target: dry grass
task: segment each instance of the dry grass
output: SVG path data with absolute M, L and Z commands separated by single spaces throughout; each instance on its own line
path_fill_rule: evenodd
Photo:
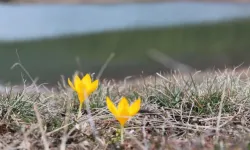
M 103 80 L 99 88 L 89 99 L 91 111 L 91 118 L 95 125 L 95 134 L 93 134 L 86 110 L 80 120 L 76 120 L 78 101 L 76 95 L 68 86 L 64 81 L 58 83 L 58 87 L 46 90 L 44 85 L 37 86 L 37 85 L 24 86 L 15 91 L 7 90 L 1 94 L 0 101 L 0 147 L 4 149 L 92 149 L 184 149 L 247 149 L 249 139 L 250 109 L 250 81 L 248 69 L 239 71 L 231 70 L 194 73 L 190 75 L 175 73 L 168 75 L 157 74 L 151 77 L 131 78 L 120 82 Z M 120 96 L 125 96 L 132 100 L 140 96 L 143 100 L 140 113 L 128 122 L 125 129 L 125 145 L 120 145 L 120 139 L 119 124 L 107 110 L 105 100 L 106 95 L 110 96 L 112 100 L 119 100 Z

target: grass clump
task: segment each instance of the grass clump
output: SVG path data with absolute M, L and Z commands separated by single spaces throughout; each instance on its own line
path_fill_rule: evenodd
M 105 80 L 100 80 L 101 85 L 89 98 L 91 114 L 90 115 L 94 125 L 94 134 L 93 126 L 89 121 L 89 116 L 84 107 L 80 119 L 77 119 L 77 114 L 79 102 L 75 93 L 63 82 L 56 87 L 49 89 L 45 86 L 27 85 L 11 91 L 2 92 L 0 100 L 1 118 L 0 127 L 1 141 L 0 148 L 37 149 L 45 149 L 47 144 L 50 149 L 163 149 L 238 149 L 247 149 L 249 142 L 249 137 L 250 91 L 250 84 L 248 69 L 239 71 L 233 70 L 203 72 L 192 74 L 184 74 L 176 73 L 161 75 L 157 73 L 155 76 L 127 79 L 126 83 L 121 81 Z M 107 95 L 117 104 L 120 97 L 124 96 L 129 100 L 133 100 L 141 96 L 141 108 L 138 115 L 127 122 L 124 128 L 124 144 L 120 144 L 120 135 L 119 124 L 115 118 L 110 114 L 107 108 L 105 99 Z M 45 143 L 40 139 L 45 136 Z M 35 104 L 38 110 L 34 109 Z M 42 122 L 38 123 L 39 118 Z M 28 90 L 30 88 L 34 90 Z

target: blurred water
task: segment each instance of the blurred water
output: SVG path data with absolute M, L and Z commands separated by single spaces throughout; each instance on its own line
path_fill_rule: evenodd
M 6 5 L 0 5 L 0 40 L 5 41 L 33 39 L 55 36 L 59 36 L 71 34 L 78 34 L 98 32 L 112 30 L 135 28 L 150 27 L 169 26 L 174 25 L 207 22 L 221 21 L 250 16 L 250 4 L 224 3 L 209 3 L 187 2 L 161 2 L 157 3 L 141 3 L 127 4 L 83 5 Z

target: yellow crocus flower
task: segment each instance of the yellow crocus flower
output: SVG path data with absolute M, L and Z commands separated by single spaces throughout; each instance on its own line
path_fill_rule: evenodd
M 91 95 L 98 87 L 99 82 L 100 81 L 96 80 L 92 82 L 90 74 L 86 74 L 82 79 L 82 81 L 77 74 L 74 78 L 74 85 L 68 77 L 68 83 L 73 90 L 76 91 L 76 92 L 78 96 L 79 102 L 80 102 L 79 109 L 78 117 L 80 117 L 83 103 L 85 99 L 89 97 L 89 95 Z
M 124 140 L 123 138 L 124 126 L 126 122 L 127 122 L 129 118 L 135 116 L 138 112 L 140 109 L 140 107 L 141 99 L 139 98 L 136 100 L 130 105 L 129 106 L 128 100 L 124 97 L 122 97 L 117 107 L 114 104 L 110 99 L 111 98 L 107 97 L 106 98 L 107 107 L 109 110 L 119 122 L 121 126 L 121 139 L 122 145 Z

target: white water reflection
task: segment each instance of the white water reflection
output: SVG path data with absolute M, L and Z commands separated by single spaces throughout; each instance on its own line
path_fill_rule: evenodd
M 17 5 L 0 5 L 0 40 L 4 41 L 13 40 L 35 39 L 40 38 L 66 35 L 69 34 L 78 34 L 98 32 L 110 30 L 127 29 L 131 28 L 152 27 L 167 26 L 191 23 L 199 23 L 204 22 L 219 21 L 250 16 L 250 4 L 216 3 L 178 2 L 167 3 L 161 2 L 163 3 L 145 3 L 141 4 L 137 3 L 132 4 L 94 5 Z

